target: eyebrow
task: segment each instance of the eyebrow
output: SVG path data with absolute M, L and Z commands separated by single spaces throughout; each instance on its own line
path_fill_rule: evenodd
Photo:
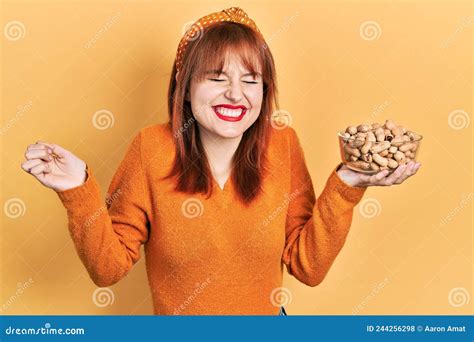
M 217 75 L 223 74 L 227 76 L 229 75 L 224 71 L 222 70 L 209 70 L 205 72 L 206 75 L 211 74 L 219 74 Z M 258 76 L 262 77 L 261 73 L 255 72 L 256 73 L 249 72 L 251 73 L 247 73 L 243 75 L 242 76 L 242 77 L 247 76 L 254 76 L 252 77 Z

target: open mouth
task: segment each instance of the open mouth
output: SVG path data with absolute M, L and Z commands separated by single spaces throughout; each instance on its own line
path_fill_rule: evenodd
M 242 105 L 235 106 L 233 105 L 224 104 L 220 105 L 214 106 L 212 108 L 218 117 L 223 120 L 226 121 L 234 122 L 239 121 L 243 118 L 247 111 L 246 107 Z

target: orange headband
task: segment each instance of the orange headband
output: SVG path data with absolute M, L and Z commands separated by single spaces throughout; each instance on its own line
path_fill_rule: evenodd
M 261 34 L 254 21 L 248 17 L 248 16 L 240 7 L 230 7 L 232 8 L 225 9 L 220 12 L 212 13 L 201 18 L 195 22 L 182 38 L 178 46 L 176 58 L 176 69 L 179 71 L 183 63 L 182 59 L 187 45 L 189 41 L 193 41 L 200 38 L 205 27 L 211 26 L 220 22 L 227 21 L 243 24 L 250 27 Z

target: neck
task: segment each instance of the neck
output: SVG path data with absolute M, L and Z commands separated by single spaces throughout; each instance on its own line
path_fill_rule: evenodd
M 225 138 L 214 134 L 200 127 L 200 135 L 201 141 L 212 170 L 216 174 L 230 174 L 232 159 L 237 149 L 242 138 L 242 135 L 235 138 Z

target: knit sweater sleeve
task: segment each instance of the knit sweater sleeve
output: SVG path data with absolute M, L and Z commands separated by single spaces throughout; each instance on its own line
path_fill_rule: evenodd
M 351 225 L 354 207 L 358 204 L 366 190 L 366 187 L 352 187 L 341 180 L 336 171 L 341 164 L 332 171 L 321 194 L 316 201 L 311 179 L 305 163 L 304 154 L 298 138 L 293 129 L 289 128 L 289 135 L 291 171 L 291 192 L 285 229 L 286 239 L 282 260 L 290 274 L 306 285 L 313 286 L 320 284 L 325 277 L 334 261 L 344 244 Z
M 139 133 L 128 147 L 126 154 L 113 177 L 107 193 L 105 204 L 101 196 L 101 190 L 92 170 L 89 165 L 85 183 L 77 187 L 56 193 L 67 210 L 69 231 L 78 254 L 94 283 L 101 287 L 113 285 L 125 276 L 139 259 L 141 245 L 147 241 L 148 237 L 149 222 L 148 218 L 149 210 L 148 191 L 145 185 L 140 149 L 141 141 L 141 133 Z

